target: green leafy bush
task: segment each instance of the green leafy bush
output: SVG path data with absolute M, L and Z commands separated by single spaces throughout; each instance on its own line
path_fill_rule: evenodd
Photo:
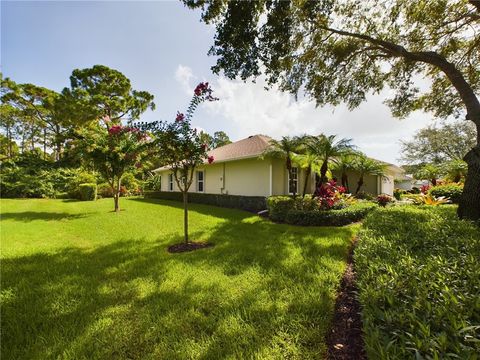
M 445 184 L 447 185 L 442 185 L 433 187 L 429 190 L 429 194 L 435 197 L 442 197 L 449 198 L 452 203 L 459 203 L 463 190 L 463 186 L 458 184 Z
M 292 209 L 287 214 L 284 221 L 289 224 L 307 226 L 342 226 L 362 220 L 369 212 L 377 208 L 377 205 L 373 203 L 364 201 L 366 202 L 359 202 L 342 209 L 320 210 L 311 211 Z
M 367 353 L 370 359 L 478 359 L 480 352 L 480 264 L 478 260 L 480 252 L 480 229 L 473 223 L 459 220 L 455 214 L 456 206 L 447 205 L 439 207 L 416 207 L 412 206 L 392 207 L 377 210 L 366 218 L 359 236 L 360 242 L 355 251 L 355 263 L 358 276 L 359 297 L 362 307 L 362 315 Z
M 87 201 L 92 201 L 96 200 L 97 194 L 97 185 L 94 183 L 85 183 L 79 185 L 79 190 L 80 200 Z
M 266 209 L 266 198 L 261 196 L 245 196 L 221 194 L 195 193 L 188 193 L 188 201 L 192 203 L 197 203 L 222 207 L 239 209 L 256 212 Z M 154 198 L 177 201 L 183 201 L 183 196 L 181 192 L 174 192 L 148 191 L 143 195 L 147 198 Z
M 267 199 L 267 206 L 269 211 L 269 215 L 272 221 L 279 222 L 285 222 L 290 224 L 308 226 L 341 226 L 361 220 L 369 212 L 378 206 L 372 202 L 362 201 L 354 203 L 344 204 L 345 207 L 340 209 L 320 210 L 316 201 L 310 197 L 303 198 L 299 197 L 294 200 L 292 197 L 284 196 L 272 196 Z
M 393 195 L 396 200 L 401 200 L 403 195 L 406 193 L 405 190 L 397 188 L 395 188 L 393 192 Z
M 267 198 L 267 205 L 269 212 L 269 216 L 273 221 L 278 222 L 284 222 L 289 211 L 294 210 L 295 201 L 293 197 L 285 196 L 272 196 Z

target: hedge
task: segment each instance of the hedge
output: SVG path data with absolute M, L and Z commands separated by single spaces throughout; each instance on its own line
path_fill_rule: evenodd
M 452 203 L 459 203 L 463 190 L 463 186 L 462 185 L 454 184 L 448 184 L 446 185 L 441 185 L 433 187 L 429 190 L 429 192 L 432 196 L 449 198 Z
M 289 211 L 285 219 L 285 223 L 306 226 L 342 226 L 362 220 L 368 213 L 378 207 L 376 204 L 369 202 L 361 202 L 349 206 L 343 209 L 334 210 L 318 210 L 312 211 L 298 210 L 294 209 Z
M 363 330 L 368 359 L 478 359 L 480 352 L 480 264 L 478 260 L 480 253 L 480 228 L 473 223 L 457 219 L 455 206 L 447 205 L 439 207 L 425 207 L 405 206 L 380 209 L 367 216 L 359 235 L 359 243 L 354 255 L 362 314 Z
M 375 203 L 364 201 L 360 201 L 343 209 L 323 210 L 313 210 L 309 209 L 305 210 L 303 204 L 304 200 L 298 197 L 295 201 L 292 197 L 284 196 L 272 196 L 267 199 L 269 214 L 271 220 L 277 222 L 284 222 L 290 224 L 308 226 L 341 226 L 356 222 L 361 220 L 371 211 L 377 207 Z
M 92 201 L 96 200 L 97 196 L 97 185 L 93 183 L 85 183 L 79 185 L 79 196 L 80 200 L 87 201 Z
M 192 193 L 188 193 L 188 201 L 192 203 L 197 203 L 230 208 L 235 208 L 255 212 L 267 209 L 266 198 L 258 196 L 244 196 L 220 194 Z M 183 201 L 182 192 L 145 191 L 144 196 L 147 198 L 155 198 L 167 200 Z

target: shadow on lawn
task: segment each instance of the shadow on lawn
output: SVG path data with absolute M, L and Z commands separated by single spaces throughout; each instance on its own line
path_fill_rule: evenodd
M 82 214 L 74 214 L 63 212 L 62 213 L 56 212 L 45 212 L 29 211 L 24 212 L 16 212 L 4 213 L 0 214 L 0 220 L 12 220 L 24 222 L 28 222 L 36 220 L 42 220 L 46 221 L 57 220 L 68 220 L 82 218 L 88 216 L 86 213 Z
M 337 263 L 345 260 L 349 243 L 344 240 L 317 242 L 313 237 L 327 237 L 332 228 L 304 229 L 275 224 L 253 217 L 248 213 L 233 211 L 235 216 L 214 228 L 208 240 L 217 244 L 214 248 L 174 255 L 166 253 L 166 245 L 181 241 L 178 236 L 162 239 L 154 243 L 141 239 L 127 239 L 90 250 L 68 248 L 53 254 L 39 254 L 2 260 L 2 330 L 1 359 L 61 357 L 66 354 L 71 358 L 185 358 L 212 359 L 229 357 L 254 358 L 275 342 L 283 355 L 292 355 L 288 349 L 281 349 L 283 342 L 295 343 L 302 358 L 315 358 L 322 354 L 325 333 L 331 315 L 323 309 L 333 309 L 334 295 L 341 273 L 328 277 L 322 285 L 315 286 L 318 273 L 327 273 Z M 287 292 L 297 288 L 308 296 L 290 298 L 281 306 L 275 302 Z M 242 276 L 253 269 L 256 276 L 263 276 L 237 288 L 236 281 L 246 281 Z M 347 227 L 335 229 L 339 237 L 351 237 L 353 229 Z M 226 209 L 208 207 L 209 215 L 220 216 Z M 204 207 L 195 205 L 193 211 L 202 211 Z M 192 238 L 200 237 L 202 233 L 192 233 Z M 269 300 L 275 305 L 265 306 Z

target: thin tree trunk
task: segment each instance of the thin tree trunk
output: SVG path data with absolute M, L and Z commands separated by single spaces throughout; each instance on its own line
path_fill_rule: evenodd
M 457 213 L 460 218 L 473 220 L 475 221 L 480 219 L 480 144 L 477 144 L 477 146 L 469 151 L 464 158 L 468 165 L 468 170 L 463 191 L 461 196 Z M 477 126 L 477 132 L 479 130 Z
M 117 181 L 116 185 L 115 183 L 114 196 L 114 209 L 117 214 L 120 212 L 119 201 L 121 185 L 121 179 L 120 177 Z
M 436 178 L 432 178 L 431 180 L 432 186 L 436 186 L 437 184 L 437 179 Z
M 183 195 L 184 215 L 184 240 L 187 245 L 189 241 L 188 236 L 188 193 L 187 191 L 183 191 Z
M 359 179 L 357 184 L 358 184 L 355 194 L 359 194 L 358 193 L 363 185 L 364 181 L 363 179 L 363 175 L 361 175 Z
M 311 174 L 311 167 L 309 167 L 311 166 L 307 167 L 306 171 L 306 175 L 305 180 L 303 192 L 303 197 L 305 197 L 308 183 L 309 178 Z
M 348 177 L 346 173 L 347 172 L 342 172 L 341 180 L 342 186 L 346 188 L 347 193 L 350 193 L 348 182 Z
M 322 184 L 326 183 L 328 179 L 327 180 L 326 174 L 328 170 L 328 161 L 324 161 L 322 164 L 320 171 L 320 180 Z
M 43 146 L 44 160 L 46 160 L 46 146 L 47 148 L 46 141 L 46 129 L 44 129 L 43 132 Z

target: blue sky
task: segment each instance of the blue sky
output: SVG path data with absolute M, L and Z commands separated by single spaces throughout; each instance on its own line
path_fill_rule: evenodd
M 145 113 L 142 117 L 144 121 L 173 119 L 177 110 L 182 111 L 187 105 L 193 88 L 198 81 L 210 81 L 220 101 L 205 105 L 196 113 L 193 124 L 211 133 L 223 129 L 234 141 L 258 133 L 276 137 L 306 133 L 316 134 L 322 132 L 352 138 L 357 145 L 370 156 L 397 164 L 399 155 L 399 140 L 411 137 L 415 131 L 431 122 L 428 114 L 416 113 L 404 120 L 393 119 L 387 107 L 381 103 L 389 92 L 369 97 L 367 102 L 351 113 L 344 106 L 318 109 L 307 98 L 296 103 L 290 96 L 275 89 L 264 91 L 262 78 L 257 83 L 234 81 L 213 75 L 210 70 L 216 59 L 206 55 L 213 41 L 214 29 L 199 21 L 200 14 L 186 8 L 178 1 L 121 1 L 83 2 L 65 1 L 47 2 L 1 1 L 1 63 L 3 75 L 20 83 L 29 82 L 59 91 L 69 85 L 69 77 L 73 69 L 90 67 L 96 64 L 102 64 L 121 71 L 131 80 L 134 89 L 147 91 L 155 95 L 156 110 Z

